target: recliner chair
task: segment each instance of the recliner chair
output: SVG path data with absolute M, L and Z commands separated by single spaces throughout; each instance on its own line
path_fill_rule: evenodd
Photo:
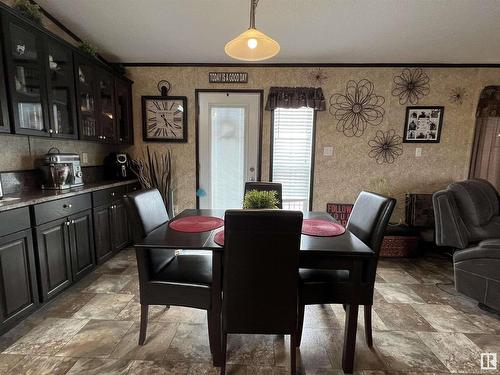
M 457 291 L 478 301 L 481 307 L 486 306 L 500 312 L 500 212 L 499 195 L 492 184 L 485 180 L 475 179 L 450 184 L 446 190 L 439 191 L 433 194 L 433 201 L 436 230 L 436 245 L 441 246 L 447 246 L 456 249 L 453 256 L 455 275 L 455 286 Z

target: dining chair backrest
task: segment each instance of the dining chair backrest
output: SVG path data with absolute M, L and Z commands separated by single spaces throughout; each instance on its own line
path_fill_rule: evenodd
M 379 253 L 385 230 L 395 206 L 396 200 L 392 198 L 383 196 L 372 192 L 363 191 L 358 195 L 347 224 L 347 229 L 360 239 L 376 253 Z
M 280 183 L 268 182 L 250 181 L 245 183 L 245 188 L 244 190 L 245 194 L 249 191 L 253 190 L 262 191 L 275 191 L 277 195 L 278 203 L 278 208 L 282 209 L 282 184 Z
M 169 221 L 169 217 L 162 198 L 157 188 L 152 188 L 138 191 L 128 194 L 125 199 L 125 204 L 134 243 L 143 238 L 155 229 Z M 152 273 L 156 272 L 161 269 L 175 258 L 175 250 L 155 249 L 138 249 L 136 250 L 140 282 L 145 282 L 149 280 Z
M 161 225 L 169 221 L 169 217 L 159 190 L 152 187 L 152 189 L 141 190 L 128 194 L 125 201 L 130 219 L 132 224 L 131 228 L 133 232 L 133 236 L 135 241 L 142 238 Z
M 225 216 L 225 232 L 223 286 L 223 331 L 227 333 L 258 334 L 284 334 L 296 331 L 297 320 L 297 292 L 300 242 L 301 237 L 302 213 L 298 211 L 266 210 L 227 210 Z

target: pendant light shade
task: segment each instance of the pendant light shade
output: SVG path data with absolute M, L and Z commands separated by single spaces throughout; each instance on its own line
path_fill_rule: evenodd
M 280 50 L 279 44 L 274 40 L 265 34 L 255 28 L 255 11 L 258 0 L 251 0 L 250 17 L 250 25 L 249 29 L 230 41 L 225 46 L 225 53 L 232 58 L 245 61 L 262 61 L 276 56 Z

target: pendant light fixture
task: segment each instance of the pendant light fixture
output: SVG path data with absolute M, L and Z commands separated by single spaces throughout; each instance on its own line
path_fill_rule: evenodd
M 250 0 L 250 25 L 249 29 L 230 41 L 225 46 L 225 53 L 232 58 L 245 61 L 262 61 L 276 56 L 280 50 L 279 44 L 274 40 L 265 34 L 255 28 L 255 12 L 259 0 Z

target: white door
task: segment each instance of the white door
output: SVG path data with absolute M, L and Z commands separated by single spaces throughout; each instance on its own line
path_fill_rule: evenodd
M 199 92 L 198 97 L 199 114 L 198 139 L 199 187 L 197 193 L 200 208 L 215 208 L 219 209 L 241 208 L 243 199 L 244 185 L 245 181 L 256 181 L 259 175 L 259 158 L 261 103 L 261 94 L 257 92 Z

